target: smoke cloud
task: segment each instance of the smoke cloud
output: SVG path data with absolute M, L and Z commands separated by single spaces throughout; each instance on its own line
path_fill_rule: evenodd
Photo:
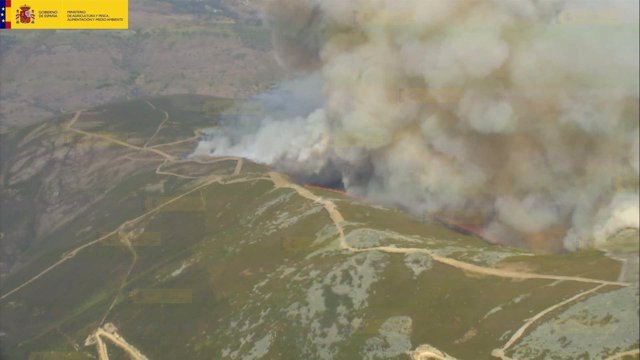
M 406 208 L 418 214 L 429 214 L 481 227 L 487 240 L 544 250 L 576 249 L 603 245 L 609 237 L 624 228 L 639 228 L 638 193 L 639 169 L 638 129 L 639 67 L 638 1 L 632 0 L 350 0 L 271 0 L 264 16 L 271 29 L 280 64 L 305 76 L 257 99 L 265 105 L 265 116 L 260 122 L 237 119 L 210 130 L 195 152 L 219 155 L 235 154 L 268 163 L 305 181 L 342 184 L 347 191 L 377 201 Z

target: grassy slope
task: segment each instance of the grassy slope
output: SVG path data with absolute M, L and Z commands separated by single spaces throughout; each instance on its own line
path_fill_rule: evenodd
M 402 359 L 406 350 L 427 343 L 462 359 L 487 359 L 492 349 L 502 346 L 526 318 L 595 285 L 566 281 L 558 283 L 551 280 L 514 280 L 467 273 L 423 255 L 423 272 L 416 275 L 407 264 L 411 257 L 374 251 L 355 253 L 339 249 L 335 228 L 323 208 L 288 189 L 276 189 L 266 175 L 267 168 L 248 162 L 234 184 L 211 184 L 185 197 L 182 201 L 147 216 L 127 230 L 85 250 L 46 275 L 1 301 L 3 359 L 21 359 L 31 354 L 54 352 L 59 359 L 95 354 L 93 347 L 83 347 L 84 340 L 99 324 L 114 299 L 115 305 L 105 320 L 114 323 L 125 338 L 151 359 L 383 359 Z M 439 255 L 485 266 L 516 266 L 540 273 L 575 275 L 615 281 L 620 265 L 599 253 L 534 256 L 510 249 L 490 246 L 477 239 L 454 232 L 436 224 L 422 222 L 399 211 L 377 207 L 333 193 L 313 189 L 317 194 L 334 200 L 345 219 L 345 229 L 350 246 L 365 248 L 382 245 L 427 248 Z M 73 168 L 73 164 L 62 161 L 58 166 L 77 171 L 76 176 L 101 177 L 85 186 L 103 185 L 109 192 L 41 238 L 19 255 L 23 260 L 2 283 L 3 293 L 41 271 L 75 246 L 92 240 L 148 210 L 149 199 L 162 201 L 190 190 L 202 182 L 153 173 L 159 161 L 137 162 L 134 170 L 126 168 L 127 156 L 144 156 L 137 152 L 107 146 L 91 150 L 105 159 L 102 167 L 123 175 L 110 177 L 94 169 Z M 163 114 L 141 101 L 98 107 L 77 124 L 80 129 L 108 134 L 134 144 L 143 143 L 154 131 Z M 171 125 L 157 134 L 158 144 L 192 136 L 195 129 L 215 123 L 216 114 L 205 112 L 218 100 L 199 97 L 152 98 L 151 103 L 170 114 Z M 637 346 L 637 303 L 622 304 L 636 313 L 628 318 L 613 317 L 595 324 L 586 312 L 582 323 L 597 333 L 603 325 L 636 333 L 631 341 L 606 339 L 588 358 L 595 358 Z M 3 168 L 8 169 L 33 147 L 64 131 L 63 122 L 71 118 L 64 116 L 45 125 L 56 129 L 24 145 L 19 145 L 35 128 L 8 134 L 11 151 Z M 229 161 L 214 165 L 178 164 L 165 168 L 181 174 L 230 176 L 236 163 Z M 384 328 L 396 317 L 411 317 L 411 333 L 398 331 L 387 337 Z M 23 199 L 43 192 L 20 190 L 22 205 L 31 212 L 41 198 Z M 39 190 L 44 186 L 37 181 L 49 171 L 45 168 L 26 181 Z M 133 233 L 131 241 L 137 258 L 118 238 Z M 544 343 L 529 342 L 527 352 L 538 355 Z M 66 187 L 64 197 L 91 190 Z M 10 186 L 3 188 L 3 197 L 17 196 Z M 95 140 L 74 138 L 75 148 Z M 10 180 L 21 173 L 3 170 L 3 177 Z M 568 353 L 576 355 L 584 350 L 567 345 Z M 126 358 L 109 345 L 112 358 Z M 602 294 L 617 288 L 613 286 L 602 289 Z M 180 156 L 187 148 L 178 148 L 175 154 Z M 563 309 L 544 320 L 552 321 Z M 570 332 L 555 337 L 572 337 Z

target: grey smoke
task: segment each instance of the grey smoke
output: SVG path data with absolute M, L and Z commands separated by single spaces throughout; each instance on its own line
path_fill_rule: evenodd
M 259 98 L 266 110 L 262 121 L 240 119 L 211 130 L 196 152 L 220 155 L 235 154 L 270 164 L 301 179 L 319 182 L 341 181 L 348 191 L 378 201 L 405 207 L 418 214 L 433 214 L 482 225 L 486 239 L 547 250 L 584 248 L 603 245 L 609 236 L 624 228 L 639 228 L 638 195 L 639 166 L 638 131 L 639 68 L 638 2 L 633 0 L 353 0 L 270 0 L 265 17 L 273 30 L 273 42 L 282 65 L 305 76 Z

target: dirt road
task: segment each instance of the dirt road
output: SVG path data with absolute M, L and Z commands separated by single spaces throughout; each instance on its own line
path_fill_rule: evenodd
M 589 295 L 606 286 L 629 286 L 629 282 L 611 281 L 581 277 L 532 273 L 482 266 L 438 255 L 428 249 L 420 248 L 401 248 L 389 246 L 366 248 L 354 248 L 346 240 L 343 226 L 344 218 L 334 202 L 315 194 L 308 189 L 290 181 L 284 175 L 271 171 L 268 178 L 276 188 L 288 188 L 294 190 L 298 195 L 322 206 L 337 229 L 340 247 L 344 250 L 352 252 L 378 251 L 393 254 L 425 253 L 436 261 L 467 272 L 490 276 L 515 279 L 539 279 L 569 281 L 597 284 L 599 285 L 556 304 L 544 310 L 528 320 L 523 326 L 519 328 L 503 347 L 492 352 L 493 356 L 505 360 L 511 360 L 504 353 L 517 342 L 536 321 L 559 308 Z M 93 133 L 73 128 L 83 112 L 79 110 L 65 128 L 70 131 L 92 137 L 99 138 L 138 151 L 146 151 L 160 156 L 165 159 L 156 169 L 156 174 L 172 176 L 189 179 L 203 179 L 203 183 L 177 196 L 133 219 L 127 221 L 111 232 L 97 239 L 77 247 L 66 254 L 58 261 L 12 290 L 1 296 L 0 301 L 37 280 L 63 263 L 73 258 L 81 251 L 123 230 L 168 205 L 190 194 L 214 183 L 227 184 L 248 181 L 254 181 L 267 178 L 234 178 L 242 172 L 243 158 L 231 157 L 201 160 L 197 159 L 178 160 L 173 156 L 156 148 L 169 144 L 161 144 L 151 147 L 147 146 L 157 134 L 168 117 L 168 113 L 156 131 L 142 148 L 105 135 Z M 162 167 L 172 163 L 191 162 L 202 164 L 210 164 L 220 161 L 235 161 L 236 165 L 232 174 L 228 176 L 190 176 L 163 171 Z M 137 360 L 148 360 L 145 356 L 119 336 L 112 323 L 97 329 L 93 335 L 100 360 L 108 360 L 108 354 L 103 338 L 108 340 L 128 353 L 131 358 Z M 413 360 L 437 359 L 442 360 L 455 360 L 454 358 L 425 343 L 409 353 Z M 620 359 L 624 356 L 638 354 L 638 349 L 609 358 L 609 360 Z M 102 322 L 106 319 L 117 298 L 109 306 Z M 129 272 L 135 263 L 137 257 L 129 242 L 128 246 L 133 250 L 133 263 Z M 123 285 L 127 282 L 125 277 Z
M 457 360 L 457 359 L 441 351 L 430 345 L 425 344 L 419 346 L 414 350 L 407 353 L 411 358 L 411 360 Z
M 106 343 L 103 339 L 104 338 L 120 348 L 133 360 L 149 360 L 142 352 L 132 345 L 127 342 L 122 336 L 118 334 L 117 329 L 113 324 L 109 323 L 97 328 L 94 333 L 89 336 L 85 342 L 85 346 L 96 345 L 99 360 L 109 360 L 109 358 Z
M 525 331 L 537 321 L 549 313 L 559 308 L 575 301 L 599 290 L 608 284 L 601 284 L 589 290 L 579 293 L 568 299 L 552 306 L 540 312 L 525 322 L 525 324 L 516 331 L 505 345 L 504 345 L 499 349 L 494 349 L 492 352 L 492 356 L 499 358 L 502 360 L 514 360 L 506 355 L 506 350 L 515 344 L 525 333 Z
M 112 143 L 120 145 L 134 150 L 151 152 L 161 156 L 169 161 L 174 161 L 177 159 L 175 157 L 160 150 L 154 147 L 140 147 L 115 138 L 110 136 L 90 132 L 74 128 L 73 126 L 78 120 L 82 114 L 83 110 L 78 110 L 75 114 L 71 121 L 65 125 L 65 129 L 76 133 L 91 137 L 102 139 Z
M 581 277 L 532 273 L 482 266 L 438 255 L 427 249 L 421 248 L 401 248 L 389 246 L 366 248 L 355 248 L 349 245 L 345 238 L 343 227 L 344 219 L 334 202 L 312 193 L 306 188 L 290 182 L 286 177 L 278 173 L 272 172 L 268 174 L 276 188 L 289 188 L 295 190 L 299 195 L 323 206 L 328 213 L 339 234 L 340 244 L 343 249 L 352 252 L 360 252 L 377 251 L 394 254 L 400 254 L 423 253 L 428 255 L 436 261 L 464 271 L 484 275 L 515 279 L 540 279 L 562 281 L 570 281 L 597 284 L 599 285 L 556 304 L 544 310 L 525 322 L 502 348 L 493 350 L 492 356 L 505 360 L 513 360 L 506 356 L 506 350 L 516 343 L 535 322 L 549 313 L 559 308 L 589 295 L 606 286 L 618 286 L 625 287 L 631 284 L 619 281 L 610 281 Z M 425 360 L 429 359 L 446 360 L 454 360 L 456 359 L 425 343 L 409 353 L 413 360 Z
M 169 114 L 166 110 L 158 109 L 155 105 L 148 101 L 146 101 L 147 104 L 155 110 L 159 111 L 164 114 L 163 115 L 163 119 L 158 126 L 153 134 L 145 143 L 143 147 L 145 148 L 149 147 L 149 145 L 157 135 L 169 119 Z

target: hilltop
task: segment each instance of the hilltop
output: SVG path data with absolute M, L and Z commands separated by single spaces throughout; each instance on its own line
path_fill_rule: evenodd
M 2 134 L 1 192 L 2 224 L 1 342 L 3 358 L 150 359 L 532 359 L 619 358 L 626 352 L 638 358 L 638 298 L 637 249 L 609 254 L 593 251 L 547 256 L 490 244 L 432 222 L 331 191 L 301 185 L 265 166 L 240 158 L 189 157 L 202 130 L 236 114 L 238 101 L 200 96 L 168 96 L 110 104 L 58 116 L 44 122 Z

